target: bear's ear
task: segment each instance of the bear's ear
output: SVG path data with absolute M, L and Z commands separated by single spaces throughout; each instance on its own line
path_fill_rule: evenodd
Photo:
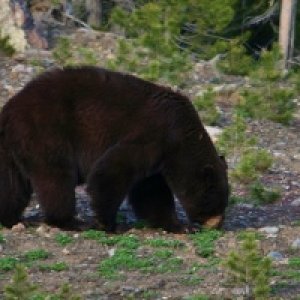
M 227 170 L 228 168 L 228 164 L 227 163 L 224 155 L 219 155 L 220 158 L 226 168 Z

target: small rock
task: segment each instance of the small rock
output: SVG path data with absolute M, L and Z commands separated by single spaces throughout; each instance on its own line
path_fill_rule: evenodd
M 44 235 L 48 234 L 50 229 L 48 225 L 44 224 L 40 225 L 36 230 L 36 232 L 42 235 Z
M 266 227 L 260 228 L 259 231 L 264 232 L 268 234 L 272 234 L 273 235 L 278 233 L 279 232 L 279 228 L 275 226 L 268 226 Z
M 277 251 L 273 251 L 269 252 L 267 256 L 270 258 L 274 261 L 280 261 L 284 259 L 283 255 L 279 252 Z
M 298 207 L 300 206 L 300 198 L 297 199 L 291 202 L 291 206 Z
M 70 253 L 70 251 L 66 248 L 65 247 L 62 251 L 63 254 L 65 255 L 69 255 Z
M 297 238 L 297 239 L 293 241 L 292 246 L 293 249 L 300 249 L 300 238 Z
M 216 141 L 217 140 L 219 135 L 222 133 L 222 129 L 221 129 L 217 127 L 207 126 L 205 126 L 206 129 L 213 141 Z
M 21 232 L 25 230 L 26 228 L 24 224 L 23 223 L 19 223 L 15 225 L 14 225 L 11 230 L 14 232 Z
M 108 250 L 108 254 L 111 258 L 113 255 L 114 257 L 115 251 L 117 249 L 113 248 Z

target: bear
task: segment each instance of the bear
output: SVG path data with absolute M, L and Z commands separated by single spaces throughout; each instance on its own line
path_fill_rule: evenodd
M 188 97 L 171 89 L 128 74 L 95 67 L 83 66 L 77 67 L 56 68 L 45 72 L 31 81 L 5 104 L 0 114 L 0 223 L 7 227 L 11 227 L 21 220 L 24 210 L 28 205 L 34 191 L 45 215 L 45 223 L 62 228 L 77 228 L 75 201 L 75 186 L 85 183 L 91 199 L 91 205 L 96 217 L 97 227 L 108 232 L 115 232 L 117 211 L 126 196 L 137 216 L 145 219 L 154 227 L 160 227 L 171 232 L 180 232 L 187 229 L 177 219 L 174 201 L 174 195 L 178 198 L 187 214 L 190 224 L 198 223 L 203 226 L 218 227 L 222 222 L 228 202 L 228 186 L 227 167 L 223 158 L 219 156 L 215 147 Z

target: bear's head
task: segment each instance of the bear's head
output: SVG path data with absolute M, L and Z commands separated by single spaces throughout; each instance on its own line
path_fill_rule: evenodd
M 218 157 L 218 161 L 213 164 L 207 164 L 201 169 L 194 170 L 197 181 L 194 181 L 185 192 L 184 198 L 185 198 L 183 202 L 189 217 L 191 224 L 196 223 L 200 224 L 201 227 L 212 228 L 218 228 L 222 225 L 224 218 L 225 210 L 228 204 L 229 192 L 229 188 L 227 172 L 227 165 L 223 157 Z

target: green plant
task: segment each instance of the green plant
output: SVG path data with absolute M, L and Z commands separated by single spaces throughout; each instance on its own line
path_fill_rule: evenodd
M 9 37 L 7 36 L 1 36 L 1 27 L 0 29 L 0 52 L 1 52 L 9 56 L 12 56 L 16 52 L 12 45 L 10 44 Z
M 57 233 L 54 238 L 57 243 L 61 246 L 66 246 L 68 244 L 72 243 L 74 240 L 74 238 L 68 234 L 66 233 Z
M 205 124 L 211 125 L 215 125 L 218 121 L 220 117 L 220 113 L 217 109 L 215 102 L 216 94 L 212 89 L 208 89 L 203 95 L 196 97 L 194 101 L 193 100 L 193 104 L 198 112 L 200 113 L 201 119 Z
M 57 263 L 49 264 L 39 264 L 38 267 L 40 270 L 45 271 L 49 271 L 62 272 L 60 271 L 68 270 L 69 266 L 64 262 L 55 262 Z
M 5 300 L 31 300 L 33 297 L 37 289 L 37 287 L 29 282 L 27 273 L 25 267 L 21 265 L 16 265 L 15 270 L 15 272 L 12 279 L 12 283 L 9 284 L 5 286 L 5 290 L 4 294 Z
M 93 50 L 86 47 L 75 47 L 72 43 L 71 39 L 67 37 L 60 37 L 52 53 L 53 57 L 59 65 L 64 66 L 90 65 L 96 65 L 98 61 L 95 55 Z
M 42 260 L 47 259 L 50 255 L 51 254 L 47 251 L 43 249 L 34 249 L 29 251 L 28 251 L 24 253 L 23 257 L 26 262 L 30 262 L 38 260 Z
M 258 243 L 253 233 L 250 232 L 246 235 L 245 235 L 241 243 L 239 251 L 231 251 L 227 257 L 223 262 L 223 265 L 227 271 L 230 278 L 235 286 L 236 285 L 243 284 L 248 297 L 253 297 L 258 300 L 268 299 L 270 291 L 270 282 L 271 260 L 267 257 L 263 257 L 259 252 L 258 247 Z
M 180 279 L 181 284 L 185 285 L 186 286 L 196 286 L 200 284 L 204 279 L 201 277 L 197 275 L 193 275 L 191 276 L 187 276 Z
M 247 125 L 245 121 L 239 113 L 234 113 L 232 124 L 225 128 L 218 138 L 217 142 L 217 146 L 220 152 L 227 156 L 232 156 L 235 162 L 237 161 L 240 156 L 251 148 L 256 145 L 258 139 L 254 136 L 249 137 L 247 134 Z
M 204 295 L 198 294 L 200 295 L 195 295 L 189 296 L 184 298 L 184 300 L 209 300 L 213 298 L 208 297 L 210 296 Z
M 87 239 L 95 240 L 100 243 L 103 244 L 111 246 L 113 245 L 117 245 L 124 248 L 131 249 L 135 249 L 139 247 L 140 242 L 137 236 L 133 235 L 116 235 L 110 236 L 106 234 L 106 233 L 102 231 L 92 230 L 88 230 L 83 233 L 82 236 Z
M 145 269 L 149 268 L 154 265 L 152 261 L 144 258 L 137 258 L 135 254 L 132 250 L 124 249 L 117 249 L 114 254 L 114 255 L 108 258 L 101 261 L 98 268 L 99 274 L 103 277 L 107 279 L 116 279 L 120 277 L 119 270 L 126 270 Z
M 217 65 L 222 71 L 228 74 L 241 75 L 247 75 L 253 70 L 254 66 L 254 60 L 247 52 L 242 40 L 247 39 L 248 35 L 247 35 L 242 38 L 244 39 L 238 38 L 229 41 L 229 45 L 227 53 L 224 59 L 220 60 Z
M 203 257 L 209 257 L 213 255 L 214 253 L 214 249 L 215 241 L 219 238 L 220 238 L 222 234 L 223 233 L 217 230 L 212 230 L 204 229 L 202 231 L 191 235 L 190 236 L 196 248 L 196 253 L 199 255 Z
M 250 185 L 250 197 L 252 201 L 258 204 L 265 204 L 272 203 L 279 199 L 280 197 L 280 193 L 278 190 L 270 189 L 266 188 L 262 183 L 258 182 L 254 182 L 254 183 Z
M 0 244 L 3 244 L 5 242 L 5 238 L 4 238 L 3 234 L 0 233 Z
M 178 5 L 175 1 L 163 1 L 159 2 L 150 2 L 140 6 L 130 13 L 117 6 L 113 11 L 111 17 L 111 23 L 116 24 L 122 28 L 130 39 L 123 39 L 119 40 L 116 58 L 109 61 L 108 66 L 113 69 L 117 67 L 127 71 L 137 73 L 142 77 L 146 79 L 155 81 L 159 79 L 174 83 L 180 83 L 183 79 L 191 66 L 186 49 L 180 48 L 174 39 L 180 34 L 180 30 L 182 5 Z
M 250 149 L 242 155 L 234 170 L 231 173 L 232 177 L 243 183 L 247 183 L 252 182 L 257 179 L 260 174 L 268 170 L 271 166 L 273 161 L 271 156 L 266 150 L 262 149 Z
M 247 118 L 258 119 L 266 119 L 274 121 L 280 123 L 284 124 L 288 124 L 292 120 L 295 109 L 295 104 L 293 100 L 295 93 L 293 89 L 285 88 L 278 88 L 277 86 L 266 84 L 266 86 L 254 89 L 252 88 L 248 89 L 244 89 L 241 93 L 241 99 L 239 103 L 235 106 L 236 111 L 242 116 Z
M 69 38 L 65 37 L 60 37 L 57 42 L 57 44 L 55 48 L 52 53 L 53 57 L 57 62 L 60 65 L 67 65 L 69 64 L 71 60 L 73 55 L 72 56 L 71 42 Z
M 146 239 L 144 243 L 151 246 L 152 247 L 164 247 L 177 248 L 185 246 L 183 245 L 185 244 L 181 241 L 173 239 L 159 238 L 152 238 L 150 239 Z
M 13 257 L 3 257 L 1 258 L 0 259 L 0 270 L 3 271 L 9 271 L 15 268 L 16 264 L 18 263 L 18 259 L 17 259 Z
M 300 269 L 300 257 L 292 257 L 294 258 L 289 258 L 288 262 L 288 266 L 292 267 L 293 268 Z
M 73 293 L 71 287 L 67 284 L 63 284 L 60 289 L 57 293 L 51 293 L 44 292 L 39 290 L 38 286 L 34 285 L 29 281 L 27 271 L 25 266 L 17 264 L 15 267 L 15 272 L 12 278 L 12 282 L 4 287 L 4 300 L 81 300 L 81 297 Z
M 271 50 L 267 50 L 263 49 L 260 55 L 260 57 L 255 66 L 250 73 L 250 77 L 252 81 L 260 83 L 264 81 L 270 82 L 275 81 L 281 78 L 283 74 L 281 69 L 280 66 L 280 61 L 282 58 L 282 56 L 280 48 L 278 44 L 274 43 Z

